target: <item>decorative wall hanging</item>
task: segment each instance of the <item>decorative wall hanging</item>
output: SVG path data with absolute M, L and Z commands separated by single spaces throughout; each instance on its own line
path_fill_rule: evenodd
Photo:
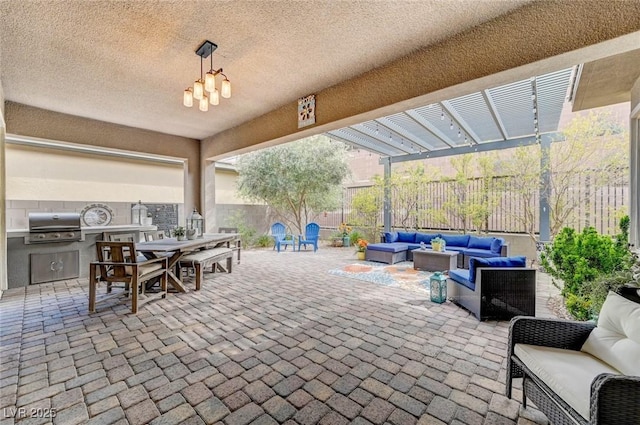
M 308 95 L 308 96 L 298 99 L 298 129 L 315 123 L 315 95 Z

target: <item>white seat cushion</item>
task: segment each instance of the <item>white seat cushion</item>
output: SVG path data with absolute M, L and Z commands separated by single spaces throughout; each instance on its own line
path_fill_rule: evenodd
M 232 253 L 232 250 L 230 248 L 220 247 L 219 248 L 207 249 L 190 253 L 182 257 L 180 261 L 183 262 L 200 262 L 205 261 L 215 256 L 222 254 L 228 253 Z
M 631 301 L 611 291 L 605 300 L 598 319 L 598 325 L 591 333 L 581 350 L 594 356 L 614 367 L 626 375 L 640 376 L 640 304 Z
M 516 344 L 513 351 L 523 363 L 555 393 L 587 420 L 589 419 L 590 393 L 591 383 L 596 376 L 602 373 L 620 374 L 617 370 L 598 359 L 584 352 L 523 344 Z

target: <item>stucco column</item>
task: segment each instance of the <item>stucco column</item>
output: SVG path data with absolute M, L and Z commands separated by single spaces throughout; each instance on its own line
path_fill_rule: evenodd
M 630 139 L 630 206 L 629 210 L 630 224 L 630 232 L 629 241 L 632 249 L 640 249 L 640 194 L 638 193 L 640 190 L 640 77 L 635 83 L 631 90 Z
M 3 97 L 0 95 L 0 292 L 8 288 L 7 271 L 7 259 L 6 206 L 6 177 L 5 154 L 5 138 L 4 103 Z
M 201 165 L 203 180 L 201 183 L 201 187 L 203 188 L 201 198 L 201 205 L 203 206 L 203 210 L 202 214 L 204 218 L 205 233 L 216 233 L 217 231 L 216 215 L 215 192 L 215 162 L 213 161 L 204 160 Z

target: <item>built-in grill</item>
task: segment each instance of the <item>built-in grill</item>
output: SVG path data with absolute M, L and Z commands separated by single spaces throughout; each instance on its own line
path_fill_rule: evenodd
M 60 213 L 36 212 L 34 213 L 29 213 L 29 234 L 26 239 L 26 243 L 42 243 L 65 242 L 72 242 L 82 240 L 81 223 L 80 213 Z

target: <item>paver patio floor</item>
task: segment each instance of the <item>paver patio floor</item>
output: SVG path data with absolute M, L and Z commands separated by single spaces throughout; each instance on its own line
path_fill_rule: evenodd
M 96 314 L 87 314 L 87 279 L 37 285 L 5 291 L 0 302 L 1 337 L 0 394 L 1 423 L 108 424 L 292 424 L 518 424 L 547 423 L 539 411 L 521 409 L 519 402 L 504 397 L 505 357 L 508 322 L 481 322 L 454 304 L 434 304 L 418 293 L 331 275 L 327 271 L 355 261 L 352 249 L 322 248 L 317 252 L 276 252 L 268 250 L 247 250 L 232 274 L 207 274 L 202 291 L 175 294 L 143 306 L 137 315 L 130 315 L 127 303 L 104 304 Z M 45 413 L 55 408 L 56 418 L 28 418 L 34 413 Z M 550 291 L 546 286 L 538 291 L 541 314 L 548 315 L 540 300 Z

